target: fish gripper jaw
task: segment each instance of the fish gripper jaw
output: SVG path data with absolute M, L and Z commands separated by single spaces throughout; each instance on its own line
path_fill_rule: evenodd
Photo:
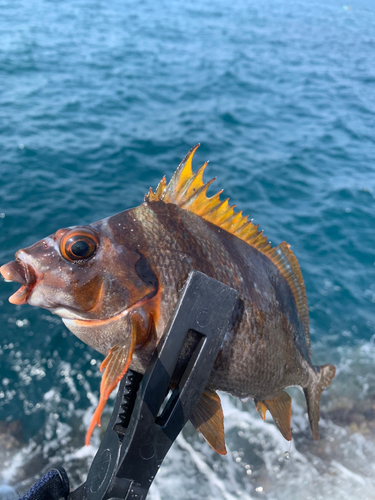
M 137 394 L 143 375 L 130 369 L 129 369 L 124 376 L 125 381 L 122 396 L 122 400 L 115 424 L 114 425 L 113 429 L 117 434 L 121 436 L 125 435 L 126 431 L 128 427 L 134 406 Z

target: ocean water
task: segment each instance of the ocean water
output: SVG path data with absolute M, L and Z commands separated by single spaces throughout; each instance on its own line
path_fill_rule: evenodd
M 14 253 L 62 227 L 88 223 L 140 204 L 149 186 L 155 187 L 164 173 L 169 178 L 185 154 L 196 142 L 202 144 L 195 157 L 196 168 L 208 159 L 207 178 L 217 176 L 216 186 L 254 220 L 275 245 L 286 239 L 297 256 L 304 276 L 310 310 L 313 363 L 335 363 L 337 376 L 322 398 L 321 439 L 317 444 L 311 438 L 304 399 L 300 391 L 293 389 L 292 444 L 285 441 L 269 418 L 263 423 L 251 404 L 223 395 L 228 456 L 220 458 L 187 425 L 168 455 L 150 491 L 151 500 L 205 499 L 375 499 L 375 20 L 375 3 L 370 0 L 347 0 L 181 1 L 57 0 L 0 0 L 0 264 L 12 260 Z M 97 431 L 90 447 L 84 447 L 84 436 L 98 397 L 100 356 L 67 332 L 60 319 L 41 309 L 8 304 L 7 299 L 18 285 L 0 282 L 0 497 L 8 500 L 24 493 L 50 466 L 64 465 L 75 488 L 83 481 L 101 436 Z

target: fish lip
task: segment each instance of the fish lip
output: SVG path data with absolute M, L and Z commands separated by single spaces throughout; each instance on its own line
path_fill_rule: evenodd
M 5 280 L 20 283 L 22 286 L 8 299 L 11 304 L 20 305 L 27 303 L 31 295 L 33 290 L 37 284 L 43 278 L 43 274 L 39 271 L 23 257 L 26 255 L 22 250 L 16 253 L 15 260 L 1 266 L 0 273 Z
M 30 295 L 31 291 L 30 286 L 28 285 L 24 285 L 19 289 L 18 289 L 15 293 L 8 298 L 9 302 L 15 305 L 21 305 L 27 303 L 27 301 Z
M 16 258 L 15 260 L 8 263 L 0 267 L 0 272 L 5 280 L 19 283 L 22 285 L 26 285 L 31 282 L 30 278 L 31 278 L 30 272 L 28 268 L 22 260 Z

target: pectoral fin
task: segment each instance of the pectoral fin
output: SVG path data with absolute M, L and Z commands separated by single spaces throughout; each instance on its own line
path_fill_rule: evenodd
M 209 390 L 205 390 L 202 395 L 190 420 L 196 429 L 204 438 L 214 451 L 224 456 L 227 452 L 225 444 L 224 429 L 224 418 L 222 409 L 220 399 L 217 393 Z
M 291 398 L 286 392 L 282 392 L 280 395 L 275 398 L 268 400 L 257 402 L 259 401 L 255 401 L 256 408 L 258 412 L 259 412 L 264 421 L 266 415 L 266 411 L 269 410 L 276 424 L 284 438 L 289 441 L 292 439 L 291 428 Z
M 98 405 L 95 411 L 86 435 L 85 444 L 88 446 L 94 429 L 96 425 L 101 426 L 100 418 L 109 396 L 116 387 L 118 383 L 128 370 L 132 357 L 136 342 L 137 330 L 132 324 L 132 329 L 130 342 L 119 343 L 112 347 L 107 356 L 102 363 L 100 369 L 101 373 L 105 368 L 105 371 L 102 377 L 100 388 L 100 397 Z

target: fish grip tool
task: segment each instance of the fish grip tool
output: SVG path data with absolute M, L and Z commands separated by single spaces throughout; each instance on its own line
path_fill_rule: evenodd
M 138 384 L 141 376 L 130 370 L 121 382 L 113 414 L 102 442 L 90 469 L 86 482 L 69 495 L 69 500 L 106 500 L 112 498 L 143 500 L 146 496 L 154 478 L 172 444 L 191 416 L 207 383 L 215 361 L 221 346 L 238 297 L 237 291 L 197 271 L 192 271 L 187 278 L 179 299 L 162 338 L 142 379 L 127 428 L 123 410 L 124 402 L 124 390 L 126 405 L 130 408 L 132 404 L 128 388 Z M 186 345 L 193 343 L 194 347 L 186 365 L 178 369 L 180 376 L 174 381 L 176 367 L 181 359 L 181 352 L 186 352 Z M 165 399 L 172 383 L 175 387 L 166 403 Z M 129 376 L 134 381 L 129 384 Z
M 206 385 L 221 346 L 238 297 L 237 291 L 195 270 L 189 273 L 174 311 L 144 375 L 129 370 L 121 381 L 111 418 L 103 439 L 90 468 L 86 481 L 67 496 L 67 500 L 107 500 L 111 499 L 138 500 L 145 499 L 154 478 L 172 444 L 192 415 Z

